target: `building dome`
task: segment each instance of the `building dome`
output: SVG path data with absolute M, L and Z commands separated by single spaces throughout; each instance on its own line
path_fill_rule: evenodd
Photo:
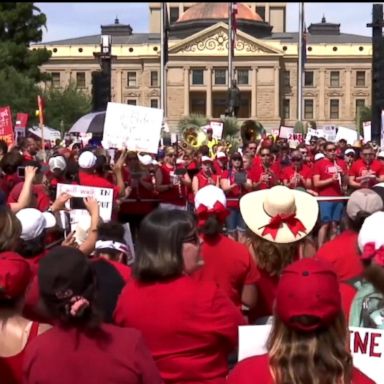
M 182 14 L 179 18 L 176 23 L 206 19 L 218 19 L 216 20 L 228 19 L 228 3 L 198 3 L 190 8 Z M 237 12 L 236 19 L 239 20 L 260 21 L 262 22 L 263 20 L 260 16 L 246 5 L 242 3 L 237 3 Z

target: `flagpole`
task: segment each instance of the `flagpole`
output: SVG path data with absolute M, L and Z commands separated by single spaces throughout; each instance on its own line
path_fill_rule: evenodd
M 298 51 L 298 84 L 297 91 L 298 89 L 297 97 L 298 95 L 297 104 L 297 112 L 298 110 L 297 117 L 298 121 L 302 121 L 303 113 L 302 115 L 303 99 L 303 89 L 302 85 L 303 81 L 303 57 L 302 53 L 303 43 L 303 4 L 301 1 L 299 4 L 299 28 Z
M 165 81 L 166 83 L 165 64 L 165 54 L 164 50 L 165 44 L 165 17 L 166 15 L 165 8 L 168 4 L 165 2 L 161 2 L 160 16 L 161 18 L 161 56 L 160 61 L 161 59 L 160 76 L 160 95 L 161 93 L 160 102 L 160 107 L 164 113 L 164 120 L 166 117 L 166 86 Z
M 232 28 L 232 20 L 233 6 L 232 2 L 229 2 L 228 5 L 228 87 L 231 87 L 232 83 L 233 75 L 233 66 L 232 59 L 233 61 L 232 55 L 233 49 L 232 45 L 233 41 L 232 34 L 233 33 Z

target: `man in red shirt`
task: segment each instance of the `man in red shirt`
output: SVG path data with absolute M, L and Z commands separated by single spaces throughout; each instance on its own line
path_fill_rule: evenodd
M 27 161 L 36 160 L 36 155 L 39 149 L 37 144 L 35 140 L 33 138 L 29 137 L 22 140 L 20 145 L 24 161 Z
M 252 167 L 249 173 L 250 178 L 252 182 L 252 186 L 254 190 L 263 189 L 267 189 L 279 184 L 279 176 L 276 165 L 276 162 L 272 164 L 272 157 L 271 152 L 269 147 L 263 147 L 260 152 L 261 163 L 257 166 Z
M 347 172 L 345 162 L 336 158 L 336 145 L 332 142 L 326 142 L 324 145 L 324 158 L 315 163 L 313 171 L 313 183 L 319 195 L 319 196 L 336 197 L 340 197 L 344 195 L 344 189 L 347 184 Z M 325 242 L 327 238 L 328 232 L 331 228 L 330 238 L 335 238 L 337 227 L 341 219 L 344 207 L 343 201 L 332 200 L 330 201 L 319 201 L 320 213 L 320 217 L 321 225 L 318 236 L 318 247 L 322 246 Z
M 370 144 L 366 144 L 362 147 L 361 154 L 361 158 L 355 161 L 352 165 L 349 172 L 349 185 L 354 188 L 369 188 L 378 183 L 384 181 L 384 167 L 379 160 L 375 160 L 375 153 Z
M 308 166 L 304 164 L 304 158 L 299 150 L 294 150 L 291 155 L 291 165 L 287 166 L 283 171 L 282 177 L 284 185 L 288 187 L 293 189 L 297 188 L 312 189 L 312 171 Z

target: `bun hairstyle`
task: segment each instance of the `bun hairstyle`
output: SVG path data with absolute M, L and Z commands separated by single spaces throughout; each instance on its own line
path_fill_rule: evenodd
M 41 296 L 44 303 L 48 311 L 52 317 L 64 326 L 81 328 L 87 331 L 93 331 L 98 329 L 101 322 L 101 315 L 98 310 L 96 302 L 96 279 L 93 271 L 91 267 L 91 263 L 82 252 L 74 248 L 61 246 L 56 248 L 51 251 L 40 261 L 39 266 L 38 277 Z

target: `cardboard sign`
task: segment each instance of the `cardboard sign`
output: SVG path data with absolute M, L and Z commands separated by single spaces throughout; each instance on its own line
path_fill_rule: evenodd
M 6 107 L 0 107 L 0 139 L 5 141 L 9 147 L 14 145 L 14 136 L 12 118 L 11 110 L 9 106 L 4 106 Z
M 363 122 L 363 130 L 364 142 L 366 143 L 370 141 L 371 141 L 371 121 L 366 121 L 368 122 Z
M 354 327 L 350 327 L 350 347 L 353 358 L 353 365 L 378 384 L 384 384 L 384 330 Z M 266 343 L 270 333 L 271 328 L 271 324 L 266 325 L 246 326 L 239 326 L 239 346 L 238 357 L 239 361 L 251 356 L 261 355 L 267 353 Z
M 104 127 L 103 139 L 102 143 L 105 149 L 114 148 L 120 148 L 125 147 L 129 150 L 141 152 L 153 153 L 157 153 L 158 149 L 158 145 L 160 140 L 163 121 L 163 110 L 155 108 L 151 108 L 118 103 L 113 103 L 109 102 L 107 108 Z
M 294 134 L 294 127 L 292 127 L 280 126 L 279 133 L 278 137 L 280 138 L 289 139 L 290 136 Z
M 223 122 L 217 121 L 210 121 L 210 129 L 211 127 L 213 131 L 212 135 L 214 139 L 220 140 L 222 139 L 223 131 Z
M 74 197 L 81 197 L 79 198 L 92 197 L 98 201 L 100 209 L 100 216 L 103 221 L 107 222 L 111 220 L 113 201 L 113 189 L 109 188 L 102 188 L 77 185 L 63 184 L 59 183 L 57 186 L 57 192 L 56 196 L 58 196 L 62 193 L 67 193 Z M 82 209 L 70 209 L 70 200 L 66 204 L 66 208 L 70 210 L 71 226 L 72 230 L 77 226 L 75 225 L 79 222 L 79 218 L 84 215 L 89 215 L 89 211 Z

